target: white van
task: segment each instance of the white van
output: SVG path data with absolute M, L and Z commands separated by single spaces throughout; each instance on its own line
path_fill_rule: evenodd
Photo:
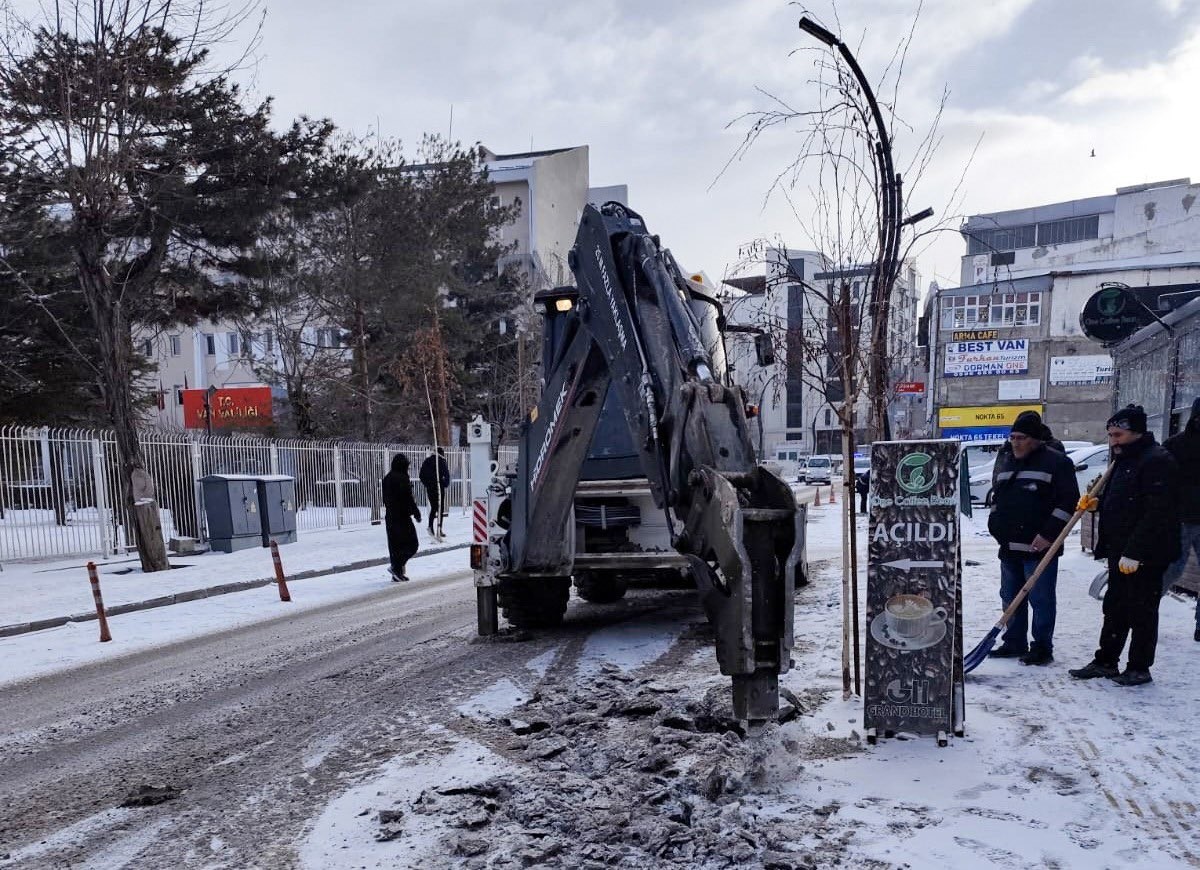
M 806 472 L 806 483 L 816 485 L 830 485 L 832 480 L 832 463 L 829 456 L 820 455 L 809 457 Z

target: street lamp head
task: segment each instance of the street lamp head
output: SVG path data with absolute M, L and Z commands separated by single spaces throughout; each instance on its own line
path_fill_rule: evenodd
M 901 224 L 903 226 L 913 225 L 921 221 L 929 218 L 933 216 L 934 212 L 931 207 L 927 207 L 927 208 L 904 219 Z
M 834 47 L 838 44 L 839 40 L 829 31 L 817 24 L 806 16 L 799 20 L 799 28 L 820 41 L 830 47 Z

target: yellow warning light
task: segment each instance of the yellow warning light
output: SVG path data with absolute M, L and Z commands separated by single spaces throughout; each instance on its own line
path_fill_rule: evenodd
M 571 299 L 567 298 L 560 298 L 555 301 L 555 309 L 560 312 L 570 311 L 573 307 L 573 303 Z
M 700 274 L 694 274 L 690 276 L 690 280 L 696 283 L 703 284 L 703 276 Z

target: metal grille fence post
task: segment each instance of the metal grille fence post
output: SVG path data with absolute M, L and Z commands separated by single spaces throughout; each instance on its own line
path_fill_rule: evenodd
M 340 445 L 334 443 L 332 447 L 333 455 L 333 480 L 337 528 L 342 529 L 344 522 L 344 496 L 342 478 L 342 458 Z

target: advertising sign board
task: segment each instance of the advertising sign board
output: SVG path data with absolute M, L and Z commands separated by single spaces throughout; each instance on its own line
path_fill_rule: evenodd
M 899 394 L 912 394 L 919 395 L 925 393 L 925 384 L 922 382 L 898 382 L 896 386 L 896 392 Z
M 1044 416 L 1042 404 L 1017 404 L 1013 405 L 948 407 L 940 408 L 938 415 L 938 424 L 943 430 L 954 428 L 993 427 L 1002 426 L 1010 429 L 1019 414 L 1025 411 L 1034 411 Z
M 944 375 L 948 377 L 957 377 L 1025 374 L 1028 370 L 1029 339 L 990 339 L 974 341 L 951 341 L 945 345 Z
M 217 430 L 253 428 L 269 426 L 272 421 L 272 403 L 270 386 L 220 388 L 213 395 L 210 401 L 212 414 L 212 429 Z M 189 389 L 183 391 L 184 427 L 190 429 L 207 429 L 207 410 L 205 406 L 206 389 Z
M 998 383 L 998 400 L 1003 401 L 1038 399 L 1041 395 L 1041 382 L 1039 378 L 1015 379 L 1001 379 Z
M 1050 357 L 1049 382 L 1053 385 L 1087 385 L 1111 383 L 1113 375 L 1113 359 L 1109 354 L 1095 355 L 1059 356 Z
M 868 740 L 901 732 L 945 737 L 962 729 L 960 594 L 959 472 L 960 450 L 958 441 L 879 442 L 873 443 L 868 548 L 865 715 Z

